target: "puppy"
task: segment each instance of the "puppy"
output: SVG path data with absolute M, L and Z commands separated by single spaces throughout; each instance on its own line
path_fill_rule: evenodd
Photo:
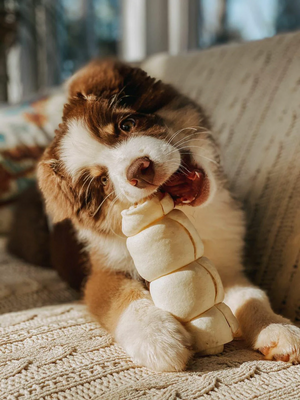
M 205 255 L 214 262 L 222 278 L 226 293 L 225 301 L 238 318 L 243 335 L 253 348 L 259 350 L 269 359 L 289 361 L 296 363 L 300 361 L 300 331 L 287 320 L 273 312 L 265 293 L 251 284 L 243 274 L 242 256 L 244 247 L 245 219 L 240 207 L 229 192 L 219 160 L 218 151 L 210 132 L 207 119 L 199 106 L 179 93 L 172 87 L 150 77 L 139 68 L 133 68 L 120 62 L 111 60 L 93 62 L 78 72 L 69 82 L 69 99 L 64 108 L 63 119 L 56 133 L 55 139 L 45 152 L 38 168 L 39 184 L 44 196 L 48 212 L 56 223 L 69 218 L 75 227 L 80 241 L 84 243 L 89 253 L 92 267 L 85 288 L 85 300 L 90 310 L 123 347 L 136 363 L 158 371 L 182 371 L 192 354 L 191 338 L 185 327 L 170 314 L 154 306 L 145 285 L 139 278 L 126 248 L 126 240 L 121 231 L 121 211 L 132 204 L 158 191 L 168 192 L 194 223 L 204 243 Z

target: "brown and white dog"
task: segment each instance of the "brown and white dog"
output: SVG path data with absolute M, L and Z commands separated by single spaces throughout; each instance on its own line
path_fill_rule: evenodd
M 45 152 L 38 169 L 39 184 L 45 198 L 47 209 L 55 222 L 70 219 L 78 232 L 78 238 L 86 244 L 91 260 L 91 270 L 85 289 L 85 300 L 90 310 L 124 348 L 136 363 L 160 371 L 183 370 L 192 353 L 192 345 L 189 333 L 171 314 L 155 307 L 144 284 L 139 278 L 126 248 L 125 239 L 121 231 L 121 210 L 159 190 L 166 191 L 172 195 L 178 207 L 182 206 L 197 228 L 205 246 L 205 255 L 214 262 L 222 278 L 226 292 L 225 300 L 238 318 L 243 335 L 255 349 L 260 350 L 269 359 L 289 361 L 296 363 L 300 361 L 300 331 L 287 320 L 273 312 L 265 293 L 251 284 L 243 274 L 242 256 L 244 243 L 245 223 L 244 215 L 239 206 L 228 191 L 220 163 L 216 146 L 209 131 L 208 123 L 200 107 L 179 93 L 172 87 L 150 77 L 143 71 L 117 61 L 93 61 L 76 74 L 69 82 L 69 99 L 64 108 L 63 120 L 52 143 Z

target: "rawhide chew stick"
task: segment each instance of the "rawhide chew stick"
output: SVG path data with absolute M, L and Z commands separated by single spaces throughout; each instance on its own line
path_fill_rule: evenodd
M 192 223 L 182 211 L 174 208 L 174 202 L 170 195 L 165 194 L 161 200 L 157 195 L 140 204 L 134 205 L 122 212 L 122 229 L 127 238 L 127 247 L 137 270 L 141 277 L 150 283 L 150 293 L 156 306 L 173 314 L 193 334 L 196 351 L 205 354 L 215 354 L 223 351 L 223 345 L 231 341 L 238 328 L 238 323 L 228 306 L 223 303 L 224 293 L 222 282 L 216 269 L 207 258 L 203 257 L 204 247 L 201 238 Z

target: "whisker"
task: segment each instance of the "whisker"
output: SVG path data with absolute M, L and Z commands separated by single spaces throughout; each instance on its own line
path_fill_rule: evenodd
M 177 148 L 176 146 L 176 148 L 172 150 L 166 154 L 168 156 L 174 153 L 175 152 L 180 152 L 180 148 Z
M 173 172 L 176 172 L 178 170 L 179 171 L 183 173 L 183 174 L 187 176 L 191 171 L 185 166 L 182 164 L 178 165 L 177 163 L 169 163 L 169 165 L 173 165 L 177 166 L 177 170 L 176 171 Z
M 216 161 L 208 157 L 204 156 L 200 154 L 198 154 L 196 155 L 202 158 L 206 159 L 211 162 L 217 165 L 219 165 Z M 190 146 L 188 147 L 184 147 L 180 149 L 186 148 L 188 149 L 191 148 L 196 148 L 204 150 L 199 146 Z
M 190 152 L 184 152 L 180 151 L 185 149 L 188 150 L 191 148 L 196 148 L 202 150 L 204 150 L 203 147 L 199 146 L 182 146 L 184 147 L 177 148 L 173 150 L 166 154 L 168 155 L 172 154 L 174 152 L 179 151 L 181 155 L 186 154 L 192 155 L 191 154 Z M 219 165 L 219 163 L 214 160 L 200 154 L 196 154 L 199 156 L 208 160 L 217 165 Z
M 189 148 L 196 147 L 203 150 L 203 147 L 199 146 L 182 146 L 182 147 L 174 145 L 175 149 L 169 150 L 171 151 L 166 154 L 167 155 L 169 155 L 173 153 L 173 152 L 180 151 L 182 149 L 187 148 L 187 149 Z M 200 138 L 198 139 L 192 139 L 195 140 L 201 140 L 205 141 L 205 139 L 200 139 Z M 181 145 L 185 144 L 185 142 L 184 142 L 179 145 Z
M 78 196 L 79 200 L 80 199 L 83 189 L 84 191 L 84 186 L 90 181 L 88 180 L 93 178 L 89 175 L 89 172 L 88 174 L 85 178 L 79 193 Z
M 117 93 L 113 96 L 113 101 L 110 102 L 110 107 L 109 107 L 111 111 L 110 113 L 111 119 L 113 116 L 113 114 L 117 106 L 119 98 L 121 94 L 125 89 L 128 85 L 124 85 L 122 89 Z
M 85 171 L 82 175 L 80 172 L 81 171 L 77 172 L 75 176 L 73 177 L 72 182 L 74 183 L 78 183 L 78 182 L 81 177 L 87 176 L 85 175 L 89 176 L 90 172 L 89 171 Z
M 185 136 L 180 140 L 173 145 L 179 146 L 178 145 L 183 141 L 187 141 L 190 137 L 194 136 L 197 132 L 198 131 L 194 132 L 186 136 Z
M 113 201 L 111 203 L 109 210 L 109 214 L 111 213 L 113 209 L 113 206 L 120 197 L 118 194 Z M 124 239 L 124 237 L 116 233 L 112 227 L 112 222 L 110 222 L 110 224 L 109 228 L 113 233 L 116 236 L 122 238 L 120 239 Z M 108 214 L 108 216 L 110 221 L 112 221 L 112 220 Z
M 108 194 L 100 204 L 97 208 L 93 215 L 93 217 L 97 214 L 101 207 L 104 203 L 109 197 L 110 196 L 116 191 L 114 190 Z
M 185 130 L 198 130 L 193 127 L 186 127 L 184 128 L 183 128 L 175 132 L 167 142 L 169 145 L 173 139 L 174 140 L 176 136 L 180 133 Z
M 176 135 L 186 129 L 198 131 L 193 134 L 196 134 L 197 132 L 200 134 L 211 134 L 211 132 L 203 127 L 204 126 L 188 126 L 190 127 L 183 128 L 180 130 L 175 132 L 175 134 L 171 136 L 171 140 L 170 138 L 169 142 L 174 139 Z
M 170 150 L 170 151 L 166 153 L 166 156 L 168 156 L 177 151 L 180 150 L 181 147 L 178 147 L 177 143 L 172 145 L 176 148 Z M 190 139 L 193 140 L 202 141 L 206 141 L 206 139 L 196 138 L 194 139 Z M 190 141 L 191 140 L 187 140 L 183 142 L 178 145 L 180 146 Z
M 114 101 L 112 104 L 113 106 L 115 101 L 119 99 L 120 96 L 125 89 L 128 85 L 124 85 L 122 89 L 117 93 L 114 95 Z
M 109 103 L 109 108 L 111 108 L 115 101 L 117 96 L 117 94 L 113 94 L 115 95 L 112 95 Z
M 192 139 L 188 138 L 192 135 L 188 136 L 182 139 L 178 142 L 173 145 L 178 148 L 181 145 L 187 142 L 192 141 L 205 141 L 208 139 L 200 138 L 190 138 Z
M 176 136 L 182 132 L 182 131 L 190 129 L 189 127 L 185 127 L 187 128 L 182 128 L 182 129 L 175 131 L 175 132 L 170 138 L 167 143 L 170 144 L 172 140 L 174 140 Z M 192 127 L 191 129 L 193 129 Z
M 114 105 L 113 111 L 115 110 L 120 101 L 121 101 L 125 98 L 131 97 L 135 97 L 132 95 L 125 95 L 123 96 L 116 101 Z
M 179 168 L 179 170 L 180 170 L 184 169 L 188 174 L 192 172 L 188 169 L 188 168 L 181 164 Z
M 87 207 L 87 199 L 90 187 L 95 178 L 96 177 L 92 177 L 92 178 L 89 183 L 86 191 L 85 198 L 85 204 Z
M 87 184 L 85 183 L 88 182 L 89 179 L 93 177 L 88 173 L 84 179 L 83 180 L 83 184 Z
M 173 133 L 169 139 L 168 141 L 167 139 L 167 144 L 170 144 L 173 139 L 181 132 L 177 131 L 174 133 Z

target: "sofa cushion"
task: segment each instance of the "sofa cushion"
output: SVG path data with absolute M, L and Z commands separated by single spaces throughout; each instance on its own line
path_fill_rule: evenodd
M 49 269 L 34 266 L 23 262 L 7 254 L 5 250 L 6 244 L 5 239 L 0 238 L 0 314 L 16 311 L 29 309 L 44 306 L 69 302 L 73 300 L 77 300 L 79 296 L 78 293 L 68 287 L 68 285 L 59 278 L 56 271 Z
M 295 320 L 300 320 L 300 191 L 300 54 L 299 50 L 300 32 L 291 34 L 281 35 L 266 40 L 238 45 L 229 45 L 177 56 L 161 55 L 154 56 L 144 63 L 143 67 L 152 75 L 172 84 L 204 107 L 211 119 L 213 131 L 220 144 L 224 167 L 232 190 L 239 199 L 243 201 L 247 214 L 248 221 L 247 256 L 247 269 L 253 280 L 267 291 L 276 310 Z

